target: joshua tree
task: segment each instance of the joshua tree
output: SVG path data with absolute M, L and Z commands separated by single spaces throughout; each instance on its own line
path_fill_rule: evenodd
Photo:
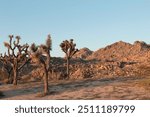
M 28 44 L 20 45 L 20 38 L 21 40 L 20 36 L 16 36 L 15 39 L 17 39 L 13 41 L 14 37 L 13 35 L 9 35 L 9 40 L 10 38 L 9 42 L 4 42 L 4 46 L 7 47 L 7 55 L 6 53 L 2 56 L 1 54 L 1 57 L 4 62 L 7 65 L 11 65 L 12 69 L 12 70 L 9 70 L 9 74 L 11 74 L 11 71 L 13 71 L 13 78 L 11 83 L 14 83 L 12 84 L 17 85 L 18 75 L 19 70 L 29 61 L 28 56 L 28 46 L 29 48 Z M 6 66 L 8 67 L 10 66 Z
M 44 78 L 43 76 L 44 84 L 44 95 L 47 95 L 49 93 L 48 82 L 49 75 L 48 73 L 50 69 L 50 57 L 51 59 L 50 54 L 52 43 L 51 37 L 49 34 L 46 41 L 46 44 L 44 45 L 37 46 L 33 43 L 30 48 L 31 50 L 31 54 L 30 54 L 32 62 L 38 64 L 39 64 L 39 65 L 42 69 L 44 72 Z
M 73 43 L 73 39 L 70 39 L 70 41 L 66 40 L 61 43 L 60 46 L 62 50 L 66 55 L 67 65 L 67 79 L 69 79 L 69 73 L 70 75 L 69 70 L 69 61 L 72 57 L 78 50 L 79 49 L 74 48 L 77 46 L 75 45 L 77 44 Z

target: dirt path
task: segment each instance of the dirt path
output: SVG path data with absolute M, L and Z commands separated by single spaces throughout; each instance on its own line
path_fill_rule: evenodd
M 108 79 L 92 80 L 68 81 L 64 81 L 50 82 L 49 85 L 50 90 L 51 94 L 47 96 L 43 97 L 37 97 L 38 93 L 42 91 L 42 83 L 38 82 L 34 82 L 23 84 L 19 84 L 16 88 L 12 85 L 0 85 L 0 91 L 2 91 L 5 96 L 1 99 L 7 100 L 7 99 L 11 100 L 20 99 L 18 100 L 25 99 L 29 100 L 36 99 L 42 99 L 46 100 L 53 99 L 67 99 L 71 100 L 76 99 L 121 99 L 150 99 L 150 85 L 150 79 L 139 79 L 123 78 L 117 79 Z

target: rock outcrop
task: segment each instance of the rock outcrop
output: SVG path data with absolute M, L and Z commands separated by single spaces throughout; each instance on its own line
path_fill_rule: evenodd
M 83 48 L 81 49 L 72 57 L 77 58 L 85 59 L 93 53 L 94 52 L 87 48 Z

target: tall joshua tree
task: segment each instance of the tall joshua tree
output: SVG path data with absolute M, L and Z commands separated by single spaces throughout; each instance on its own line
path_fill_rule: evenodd
M 33 43 L 30 48 L 31 49 L 31 53 L 30 55 L 33 63 L 39 64 L 43 71 L 44 71 L 44 75 L 43 79 L 44 83 L 44 95 L 47 95 L 49 93 L 48 82 L 49 75 L 48 73 L 50 69 L 51 65 L 50 67 L 50 60 L 51 56 L 50 55 L 50 51 L 52 50 L 51 45 L 52 47 L 52 42 L 51 37 L 49 34 L 46 41 L 46 44 L 43 45 L 43 44 L 39 46 L 37 46 Z
M 14 41 L 13 42 L 14 37 L 13 35 L 9 35 L 9 40 L 10 38 L 9 42 L 4 42 L 4 45 L 7 49 L 7 53 L 6 53 L 2 56 L 1 56 L 6 63 L 11 65 L 13 73 L 13 77 L 12 82 L 14 85 L 17 85 L 18 75 L 19 70 L 27 63 L 28 60 L 29 62 L 29 58 L 27 61 L 28 51 L 28 46 L 29 48 L 28 44 L 21 45 L 20 42 L 20 38 L 21 40 L 20 36 L 16 36 Z
M 75 45 L 77 44 L 73 43 L 73 39 L 70 39 L 70 41 L 66 40 L 61 43 L 60 46 L 62 50 L 66 55 L 67 65 L 67 79 L 69 79 L 69 73 L 70 75 L 69 70 L 69 62 L 72 57 L 78 50 L 79 49 L 74 48 L 77 46 Z

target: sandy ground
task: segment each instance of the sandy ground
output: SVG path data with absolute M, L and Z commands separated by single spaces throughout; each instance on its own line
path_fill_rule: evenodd
M 0 85 L 0 91 L 2 91 L 5 96 L 1 98 L 0 99 L 5 100 L 34 100 L 48 100 L 61 99 L 74 100 L 79 99 L 93 100 L 106 99 L 110 100 L 111 99 L 113 100 L 118 99 L 125 100 L 129 99 L 133 100 L 140 99 L 150 99 L 150 79 L 145 79 L 123 78 L 118 78 L 116 79 L 101 79 L 97 80 L 92 79 L 76 81 L 54 81 L 49 83 L 50 92 L 52 92 L 48 95 L 43 97 L 39 97 L 39 92 L 42 92 L 43 88 L 43 84 L 40 82 L 35 82 L 20 84 L 16 87 L 12 85 Z

